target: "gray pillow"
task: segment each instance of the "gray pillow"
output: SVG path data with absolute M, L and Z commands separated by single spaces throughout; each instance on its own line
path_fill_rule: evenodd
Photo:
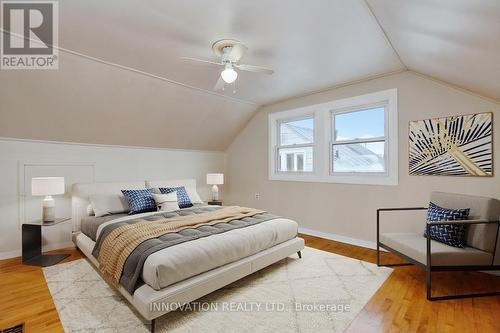
M 95 216 L 99 217 L 111 214 L 128 213 L 130 209 L 127 201 L 122 194 L 96 194 L 88 196 L 89 197 Z

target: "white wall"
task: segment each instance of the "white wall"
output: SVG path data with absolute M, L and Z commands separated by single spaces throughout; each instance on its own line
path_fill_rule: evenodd
M 500 197 L 500 184 L 498 175 L 491 178 L 469 178 L 425 176 L 408 176 L 408 121 L 413 120 L 424 119 L 442 116 L 487 112 L 494 112 L 496 117 L 500 112 L 500 105 L 465 92 L 409 72 L 405 72 L 357 84 L 289 100 L 261 108 L 258 112 L 227 150 L 227 173 L 229 197 L 230 202 L 259 208 L 297 220 L 302 228 L 310 229 L 320 233 L 332 234 L 342 240 L 360 240 L 359 244 L 372 245 L 375 240 L 375 214 L 377 207 L 426 205 L 431 191 L 436 190 Z M 399 186 L 380 186 L 274 181 L 268 180 L 268 113 L 274 112 L 385 90 L 392 88 L 398 88 L 399 118 Z M 402 213 L 400 218 L 392 221 L 402 226 L 407 219 L 411 219 L 410 230 L 423 230 L 423 218 L 421 214 L 414 218 Z M 494 118 L 494 147 L 500 147 L 500 121 Z M 498 172 L 500 154 L 495 154 L 495 163 Z M 255 193 L 260 193 L 260 200 L 255 200 Z
M 56 214 L 60 216 L 71 216 L 70 191 L 72 182 L 113 181 L 131 181 L 151 179 L 165 179 L 196 178 L 200 195 L 205 199 L 209 199 L 209 188 L 205 182 L 206 172 L 224 172 L 225 153 L 220 152 L 156 149 L 53 143 L 0 139 L 0 259 L 21 255 L 21 221 L 41 218 L 41 198 L 30 196 L 30 179 L 35 176 L 65 176 L 67 193 L 63 196 L 55 196 L 57 207 Z M 71 222 L 55 226 L 44 228 L 44 250 L 70 246 Z

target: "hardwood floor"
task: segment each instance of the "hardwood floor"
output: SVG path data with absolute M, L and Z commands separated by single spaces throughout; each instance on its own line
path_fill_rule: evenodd
M 58 332 L 64 332 L 43 275 L 41 267 L 22 265 L 20 257 L 17 258 L 0 261 L 0 331 L 5 328 L 11 327 L 25 321 L 25 332 L 47 333 Z M 67 249 L 49 252 L 52 253 L 69 253 L 72 255 L 61 262 L 67 262 L 73 260 L 82 258 L 83 256 L 77 249 Z
M 500 332 L 500 296 L 468 299 L 430 302 L 426 300 L 425 273 L 420 268 L 412 266 L 402 266 L 395 268 L 392 274 L 372 298 L 352 323 L 347 331 L 352 333 L 369 332 Z M 500 277 L 474 272 L 453 272 L 448 273 L 433 273 L 433 295 L 500 290 Z M 376 251 L 364 248 L 322 239 L 305 235 L 300 236 L 305 239 L 307 246 L 374 263 L 376 262 Z M 385 252 L 381 257 L 383 263 L 399 263 L 405 261 Z
M 425 276 L 421 269 L 412 266 L 396 267 L 392 274 L 355 319 L 347 331 L 352 333 L 371 332 L 500 332 L 500 297 L 488 297 L 471 299 L 431 302 L 425 299 Z M 0 330 L 25 321 L 26 332 L 63 332 L 56 310 L 45 282 L 41 268 L 22 265 L 19 258 L 0 261 Z M 491 290 L 500 290 L 500 278 L 482 273 L 436 273 L 433 277 L 436 281 L 434 290 L 437 294 L 446 293 L 473 292 Z M 305 240 L 307 246 L 374 263 L 376 258 L 373 250 L 305 235 L 301 235 Z M 81 258 L 82 254 L 77 249 L 66 249 L 50 253 L 72 253 L 64 262 Z M 382 262 L 402 262 L 399 258 L 385 253 L 382 257 Z

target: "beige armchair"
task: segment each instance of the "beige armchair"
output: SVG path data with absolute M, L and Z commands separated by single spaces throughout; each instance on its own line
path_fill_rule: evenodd
M 424 237 L 422 233 L 380 233 L 380 216 L 381 212 L 420 210 L 426 210 L 426 207 L 396 208 L 382 208 L 377 210 L 377 265 L 381 266 L 380 259 L 380 248 L 383 248 L 407 260 L 412 264 L 422 267 L 426 272 L 427 298 L 431 301 L 473 297 L 500 295 L 500 292 L 492 292 L 476 294 L 469 294 L 432 297 L 432 271 L 466 271 L 473 270 L 477 271 L 500 270 L 500 247 L 499 243 L 500 215 L 500 200 L 484 197 L 438 192 L 432 192 L 430 201 L 439 206 L 452 209 L 470 208 L 469 220 L 427 222 L 426 228 L 429 236 L 430 225 L 447 224 L 464 224 L 468 226 L 465 238 L 466 248 L 453 247 Z M 397 266 L 395 265 L 383 265 L 387 266 Z

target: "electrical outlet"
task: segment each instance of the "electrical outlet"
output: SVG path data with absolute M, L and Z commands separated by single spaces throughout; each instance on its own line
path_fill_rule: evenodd
M 260 193 L 255 193 L 255 198 L 256 200 L 260 200 Z

